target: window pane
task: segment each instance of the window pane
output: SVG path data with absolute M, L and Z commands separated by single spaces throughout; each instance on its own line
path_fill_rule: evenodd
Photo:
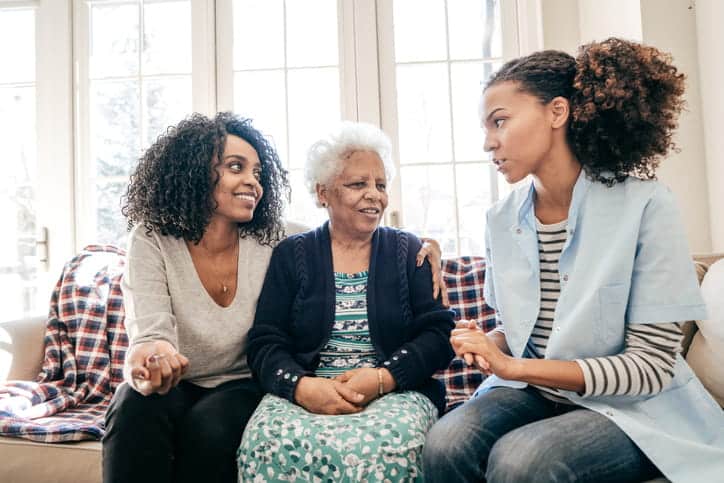
M 97 232 L 96 237 L 97 243 L 110 244 L 121 247 L 125 247 L 127 234 L 125 218 L 121 215 L 121 197 L 126 191 L 128 182 L 100 181 L 96 183 L 95 198 L 97 201 L 96 211 L 97 217 Z
M 340 86 L 338 68 L 323 68 L 321 69 L 306 69 L 292 70 L 288 71 L 290 143 L 289 166 L 297 169 L 304 165 L 307 151 L 311 144 L 317 140 L 341 120 L 340 103 Z
M 403 223 L 405 229 L 422 236 L 435 238 L 441 245 L 443 256 L 453 256 L 457 253 L 456 240 L 457 236 L 455 222 L 455 201 L 453 181 L 453 171 L 451 166 L 416 166 L 401 168 L 401 176 L 404 181 L 402 192 Z
M 491 204 L 491 165 L 487 163 L 456 165 L 457 196 L 459 220 L 466 220 L 460 224 L 460 247 L 459 254 L 464 255 L 477 255 L 484 256 L 485 213 Z
M 37 171 L 35 119 L 35 87 L 0 87 L 0 168 L 2 172 L 0 179 L 0 224 L 3 228 L 3 234 L 0 238 L 0 292 L 3 296 L 2 316 L 8 319 L 19 318 L 40 308 L 38 297 L 36 246 L 35 242 L 36 224 L 36 210 L 35 206 Z
M 284 70 L 275 70 L 273 71 L 238 72 L 234 76 L 234 111 L 241 116 L 252 118 L 254 122 L 254 126 L 272 140 L 283 163 L 288 163 L 287 142 L 286 111 L 284 77 Z
M 97 78 L 134 75 L 138 73 L 139 65 L 138 53 L 139 49 L 139 9 L 137 4 L 109 4 L 97 3 L 91 5 L 90 46 L 90 57 L 89 62 L 91 78 Z
M 158 136 L 166 131 L 168 127 L 176 124 L 192 112 L 191 103 L 191 77 L 157 79 L 144 81 L 145 110 L 143 118 L 145 126 L 146 144 L 142 147 L 144 149 L 154 142 Z
M 483 85 L 495 67 L 492 63 L 474 62 L 469 63 L 451 63 L 453 117 L 455 148 L 455 161 L 466 161 L 488 159 L 489 155 L 483 151 L 484 136 L 479 115 L 479 108 Z
M 447 64 L 410 65 L 397 65 L 397 92 L 400 163 L 443 162 L 452 161 L 450 114 Z
M 500 0 L 456 0 L 447 2 L 450 39 L 450 59 L 472 59 L 498 57 L 502 56 L 500 8 Z
M 144 4 L 143 75 L 166 73 L 170 74 L 191 73 L 191 67 L 191 11 L 190 0 L 172 2 L 154 3 Z
M 233 4 L 234 70 L 284 67 L 284 0 L 235 0 Z
M 140 152 L 140 113 L 138 83 L 133 81 L 119 82 L 96 81 L 91 83 L 91 91 L 90 102 L 91 107 L 90 122 L 91 129 L 90 142 L 92 165 L 95 169 L 95 173 L 86 173 L 87 177 L 100 176 L 123 176 L 128 175 L 137 162 Z
M 337 0 L 308 0 L 304 1 L 286 1 L 287 42 L 287 64 L 290 67 L 338 65 L 339 61 L 338 55 L 338 26 Z
M 35 21 L 33 9 L 0 10 L 0 67 L 0 83 L 21 82 L 34 82 L 35 78 Z
M 4 87 L 0 86 L 0 154 L 0 166 L 2 166 L 2 176 L 0 176 L 0 186 L 6 187 L 21 184 L 25 184 L 35 180 L 37 176 L 36 156 L 35 113 L 35 87 Z
M 286 219 L 293 220 L 305 224 L 311 229 L 323 223 L 327 218 L 327 214 L 326 210 L 317 207 L 315 203 L 315 199 L 307 190 L 304 184 L 303 175 L 303 170 L 299 169 L 290 171 L 290 179 L 292 190 L 292 197 L 291 202 L 287 208 Z
M 394 24 L 395 58 L 396 62 L 443 60 L 447 59 L 445 16 L 445 7 L 444 0 L 394 0 Z

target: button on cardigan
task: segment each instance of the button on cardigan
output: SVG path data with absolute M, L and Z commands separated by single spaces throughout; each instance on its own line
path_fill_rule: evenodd
M 302 376 L 313 376 L 319 361 L 319 353 L 330 337 L 334 319 L 335 307 L 334 279 L 329 229 L 326 223 L 317 229 L 290 237 L 278 245 L 273 253 L 258 303 L 253 327 L 249 334 L 248 351 L 249 366 L 265 390 L 293 402 L 296 385 Z M 431 377 L 436 371 L 446 367 L 454 356 L 448 338 L 454 325 L 452 311 L 445 309 L 439 300 L 433 299 L 431 269 L 427 261 L 420 267 L 416 267 L 416 255 L 421 247 L 419 239 L 410 233 L 380 226 L 373 235 L 369 271 L 367 300 L 370 336 L 381 367 L 388 368 L 397 383 L 397 390 L 416 390 L 426 395 L 443 412 L 445 400 L 444 385 Z

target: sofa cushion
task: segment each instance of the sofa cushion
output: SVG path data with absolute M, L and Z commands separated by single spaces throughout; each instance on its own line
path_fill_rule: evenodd
M 495 327 L 495 311 L 485 303 L 483 292 L 485 277 L 485 259 L 480 257 L 465 256 L 452 259 L 443 260 L 442 272 L 450 302 L 450 308 L 454 310 L 456 322 L 462 320 L 474 320 L 482 330 L 488 331 Z M 459 358 L 455 358 L 447 369 L 437 372 L 436 377 L 443 381 L 446 387 L 446 407 L 448 411 L 470 398 L 473 393 L 485 377 L 477 369 L 467 366 L 464 361 Z
M 709 318 L 697 322 L 698 329 L 691 342 L 687 356 L 687 361 L 707 389 L 720 405 L 724 407 L 724 353 L 722 349 L 724 342 L 724 259 L 712 264 L 707 272 L 701 286 L 702 294 L 707 305 Z
M 66 443 L 58 444 L 38 443 L 22 439 L 0 437 L 0 481 L 18 483 L 59 482 L 88 483 L 97 483 L 101 481 L 101 443 L 96 441 L 90 442 Z
M 0 381 L 13 380 L 34 380 L 41 371 L 44 351 L 43 341 L 47 316 L 39 316 L 15 321 L 6 321 L 0 322 Z

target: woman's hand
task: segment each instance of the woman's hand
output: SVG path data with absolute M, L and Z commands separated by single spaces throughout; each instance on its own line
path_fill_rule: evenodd
M 445 307 L 449 307 L 449 300 L 445 283 L 442 276 L 441 251 L 440 245 L 435 239 L 427 238 L 421 238 L 423 245 L 417 255 L 417 266 L 421 266 L 426 258 L 429 260 L 432 270 L 433 288 L 433 298 L 437 299 L 440 293 L 442 297 L 442 302 Z
M 358 404 L 365 406 L 378 397 L 379 397 L 379 377 L 383 377 L 383 388 L 385 393 L 393 391 L 396 385 L 394 379 L 391 374 L 387 369 L 370 368 L 358 368 L 347 371 L 334 379 L 340 382 L 346 386 L 363 395 L 363 400 Z M 379 370 L 383 372 L 378 375 Z
M 457 356 L 463 359 L 468 366 L 475 365 L 479 370 L 487 375 L 490 375 L 489 365 L 487 363 L 481 356 L 471 353 L 464 353 Z M 475 330 L 479 330 L 477 323 L 473 320 L 468 320 L 462 319 L 456 323 L 456 328 L 450 335 L 459 335 L 465 333 L 464 329 Z
M 182 375 L 187 371 L 189 363 L 188 359 L 177 351 L 171 344 L 165 341 L 153 341 L 139 344 L 131 348 L 126 357 L 125 368 L 126 378 L 137 391 L 145 396 L 155 393 L 164 394 L 177 385 Z
M 460 323 L 451 333 L 450 342 L 457 356 L 462 358 L 469 364 L 474 363 L 480 371 L 488 375 L 494 374 L 505 379 L 515 379 L 516 359 L 502 352 L 495 342 L 480 329 L 468 322 Z
M 297 403 L 312 413 L 332 415 L 359 413 L 363 408 L 364 395 L 338 381 L 320 377 L 313 377 L 305 376 L 300 379 L 295 389 L 294 398 Z

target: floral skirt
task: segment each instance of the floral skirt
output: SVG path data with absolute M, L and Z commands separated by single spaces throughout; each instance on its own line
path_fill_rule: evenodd
M 437 409 L 429 399 L 418 392 L 408 391 L 388 394 L 372 402 L 360 413 L 348 415 L 321 415 L 310 413 L 303 408 L 282 398 L 269 394 L 264 397 L 247 425 L 237 455 L 240 482 L 287 481 L 344 482 L 405 482 L 422 480 L 421 454 L 426 434 L 437 418 Z

